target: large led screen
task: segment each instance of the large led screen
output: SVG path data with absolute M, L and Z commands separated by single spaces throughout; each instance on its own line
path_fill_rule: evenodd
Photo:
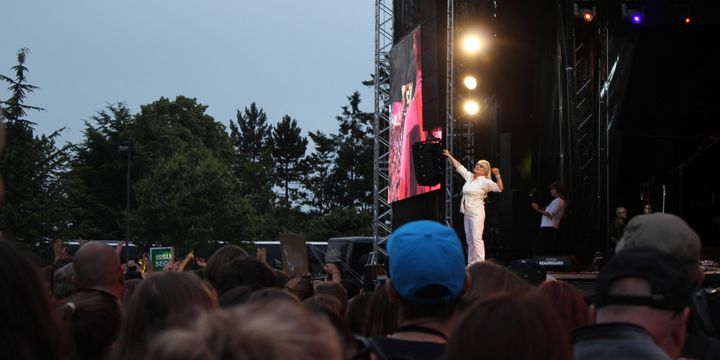
M 421 30 L 418 28 L 409 34 L 392 48 L 390 54 L 391 71 L 390 78 L 391 82 L 390 97 L 389 161 L 388 165 L 389 177 L 388 202 L 394 202 L 434 190 L 440 189 L 440 185 L 432 186 L 423 186 L 418 184 L 413 164 L 412 145 L 417 142 L 426 140 L 427 134 L 423 126 L 422 66 L 421 61 Z

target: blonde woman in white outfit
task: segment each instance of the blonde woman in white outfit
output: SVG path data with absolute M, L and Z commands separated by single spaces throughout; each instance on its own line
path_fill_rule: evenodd
M 485 214 L 484 202 L 488 192 L 500 192 L 504 189 L 499 169 L 497 168 L 491 168 L 489 162 L 485 160 L 479 160 L 476 164 L 472 172 L 469 171 L 456 160 L 447 150 L 443 150 L 442 155 L 448 158 L 455 169 L 466 181 L 462 188 L 463 196 L 460 207 L 460 212 L 464 214 L 464 223 L 465 233 L 468 245 L 468 264 L 485 260 L 485 252 L 483 237 Z M 491 173 L 495 176 L 496 182 L 491 180 Z

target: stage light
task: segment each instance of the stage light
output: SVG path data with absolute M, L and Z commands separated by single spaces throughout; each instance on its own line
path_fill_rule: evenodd
M 690 17 L 688 16 L 686 16 L 683 21 L 685 25 L 688 25 L 692 23 L 690 22 L 692 22 Z
M 477 101 L 473 100 L 466 100 L 464 104 L 463 105 L 463 109 L 467 115 L 476 115 L 480 110 L 480 106 Z
M 473 35 L 468 35 L 463 38 L 462 42 L 462 46 L 465 52 L 471 54 L 475 54 L 485 49 L 486 43 L 486 39 L 476 34 L 471 34 Z
M 477 84 L 477 80 L 474 76 L 470 75 L 467 75 L 463 80 L 463 82 L 466 88 L 470 90 L 472 90 L 476 89 L 478 82 Z
M 592 22 L 596 15 L 596 8 L 593 1 L 579 1 L 574 4 L 574 14 L 576 18 L 579 18 L 588 23 Z
M 621 8 L 622 16 L 626 19 L 633 24 L 637 25 L 641 24 L 644 20 L 644 10 L 642 1 L 633 1 L 627 0 L 626 2 L 622 3 Z

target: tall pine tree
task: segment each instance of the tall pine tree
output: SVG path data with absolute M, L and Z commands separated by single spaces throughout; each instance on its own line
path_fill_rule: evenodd
M 0 158 L 0 171 L 5 185 L 6 195 L 5 202 L 0 209 L 0 228 L 5 238 L 15 238 L 24 247 L 31 248 L 48 238 L 59 236 L 58 232 L 66 230 L 66 225 L 73 221 L 68 217 L 69 209 L 62 183 L 68 159 L 68 147 L 58 149 L 55 144 L 55 139 L 59 134 L 58 130 L 47 136 L 36 136 L 34 128 L 35 123 L 26 118 L 27 110 L 42 110 L 44 109 L 26 104 L 27 96 L 38 88 L 26 82 L 28 70 L 25 64 L 29 53 L 28 49 L 20 49 L 17 54 L 17 65 L 13 66 L 14 77 L 0 75 L 0 80 L 9 84 L 8 88 L 10 95 L 7 100 L 0 103 L 6 118 L 6 147 Z
M 241 191 L 244 195 L 250 196 L 253 204 L 259 213 L 266 214 L 274 205 L 275 197 L 272 187 L 274 183 L 273 161 L 271 152 L 272 144 L 271 127 L 267 122 L 267 114 L 253 102 L 249 108 L 245 106 L 244 111 L 237 111 L 235 121 L 230 120 L 230 135 L 235 154 L 234 172 L 240 181 Z
M 293 202 L 297 200 L 298 193 L 297 188 L 291 188 L 291 184 L 296 184 L 300 181 L 304 171 L 303 162 L 308 143 L 308 139 L 301 135 L 301 130 L 297 125 L 296 120 L 291 119 L 289 115 L 285 115 L 280 122 L 277 123 L 273 129 L 272 136 L 273 141 L 272 154 L 275 162 L 277 178 L 284 191 L 284 202 L 285 206 L 290 206 Z M 291 199 L 291 192 L 292 191 L 293 199 Z

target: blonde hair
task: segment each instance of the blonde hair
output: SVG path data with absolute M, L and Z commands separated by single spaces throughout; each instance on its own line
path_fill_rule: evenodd
M 482 160 L 477 161 L 477 163 L 482 163 L 486 169 L 486 174 L 484 175 L 487 179 L 491 179 L 491 168 L 490 163 L 486 160 L 482 159 Z

